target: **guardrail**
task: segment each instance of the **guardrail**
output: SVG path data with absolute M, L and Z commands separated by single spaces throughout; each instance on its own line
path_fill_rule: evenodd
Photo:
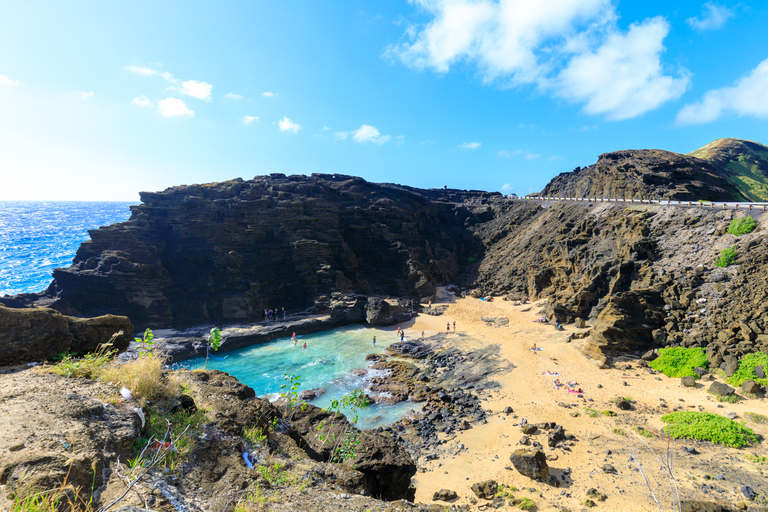
M 523 200 L 566 201 L 604 203 L 643 204 L 663 206 L 672 206 L 692 208 L 728 209 L 759 210 L 766 211 L 767 203 L 722 202 L 698 201 L 679 201 L 665 200 L 643 199 L 618 199 L 596 198 L 567 198 L 548 196 L 534 196 L 532 197 L 517 197 L 516 199 Z

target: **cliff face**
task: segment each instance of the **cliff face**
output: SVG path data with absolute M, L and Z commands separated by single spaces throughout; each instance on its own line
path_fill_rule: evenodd
M 721 167 L 710 161 L 662 150 L 625 150 L 600 155 L 597 163 L 585 168 L 557 175 L 539 195 L 561 197 L 688 200 L 739 201 L 747 199 L 726 176 Z
M 246 181 L 236 180 L 221 183 L 173 187 L 160 193 L 141 193 L 142 205 L 133 207 L 130 221 L 90 231 L 92 240 L 81 245 L 71 267 L 54 270 L 54 282 L 39 301 L 67 314 L 90 316 L 107 313 L 126 315 L 140 328 L 262 320 L 264 308 L 285 308 L 293 310 L 307 308 L 318 295 L 342 292 L 417 298 L 432 296 L 435 286 L 454 281 L 471 254 L 476 256 L 480 246 L 466 226 L 483 220 L 484 202 L 498 194 L 441 190 L 419 190 L 394 185 L 369 183 L 362 179 L 337 175 L 290 176 L 274 175 Z

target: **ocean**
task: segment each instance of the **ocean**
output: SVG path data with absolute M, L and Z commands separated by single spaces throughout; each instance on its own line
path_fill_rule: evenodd
M 367 354 L 384 352 L 385 347 L 398 340 L 394 330 L 350 326 L 331 331 L 304 336 L 296 346 L 287 338 L 230 352 L 220 353 L 208 361 L 208 368 L 226 371 L 254 389 L 258 396 L 273 396 L 281 391 L 285 373 L 300 377 L 300 389 L 323 388 L 328 391 L 310 403 L 325 408 L 331 401 L 357 388 L 365 388 L 373 373 L 363 377 L 358 370 L 369 365 L 364 359 Z M 52 281 L 52 269 L 70 265 L 80 244 L 89 239 L 88 230 L 128 220 L 130 214 L 128 202 L 72 202 L 0 201 L 0 296 L 44 291 Z M 407 413 L 415 404 L 407 402 L 395 405 L 374 405 L 360 412 L 359 427 L 370 428 L 393 422 Z M 205 364 L 203 359 L 193 359 L 177 365 L 192 368 L 201 368 Z M 371 340 L 375 334 L 378 346 L 373 347 Z M 301 348 L 306 341 L 307 349 Z
M 46 289 L 52 281 L 52 269 L 59 267 L 66 267 L 70 265 L 80 244 L 89 239 L 88 230 L 115 223 L 126 221 L 130 216 L 129 205 L 136 203 L 123 202 L 26 201 L 0 201 L 0 295 L 14 295 L 20 293 L 38 292 Z

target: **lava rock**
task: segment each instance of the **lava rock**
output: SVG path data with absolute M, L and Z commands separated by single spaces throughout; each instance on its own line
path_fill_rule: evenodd
M 548 475 L 549 469 L 544 452 L 539 449 L 523 448 L 514 451 L 510 457 L 511 462 L 517 471 L 526 476 L 532 479 L 545 479 Z

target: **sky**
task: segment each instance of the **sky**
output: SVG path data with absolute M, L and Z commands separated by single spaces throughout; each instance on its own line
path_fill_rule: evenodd
M 653 148 L 688 153 L 718 138 L 731 137 L 768 142 L 768 2 L 752 0 L 738 2 L 569 0 L 412 0 L 325 1 L 307 0 L 220 2 L 172 1 L 0 1 L 0 200 L 139 200 L 139 192 L 276 173 L 292 174 L 333 173 L 423 188 L 444 187 L 526 194 L 539 191 L 557 174 L 594 163 L 601 153 L 625 149 Z

